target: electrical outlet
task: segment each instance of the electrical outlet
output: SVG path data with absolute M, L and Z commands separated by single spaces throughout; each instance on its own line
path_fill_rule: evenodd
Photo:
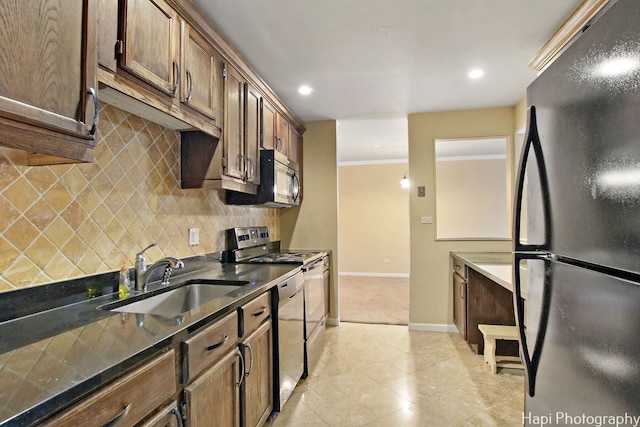
M 194 246 L 199 244 L 199 228 L 189 228 L 188 231 L 188 243 L 190 246 Z
M 391 263 L 391 259 L 385 258 L 383 261 L 384 264 L 389 264 Z

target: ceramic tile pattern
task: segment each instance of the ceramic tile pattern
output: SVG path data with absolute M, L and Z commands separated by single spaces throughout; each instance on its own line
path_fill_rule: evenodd
M 267 225 L 274 240 L 279 238 L 279 215 L 276 209 L 224 205 L 219 191 L 198 189 L 184 190 L 180 189 L 180 134 L 106 104 L 101 104 L 95 163 L 82 164 L 28 167 L 26 152 L 0 147 L 0 291 L 100 273 L 119 269 L 123 257 L 133 266 L 135 253 L 155 240 L 159 245 L 148 252 L 151 262 L 167 255 L 185 257 L 224 249 L 224 229 L 240 225 Z M 187 232 L 189 227 L 200 227 L 200 246 L 188 247 Z
M 459 334 L 454 334 L 408 331 L 407 326 L 387 325 L 368 325 L 342 322 L 340 326 L 327 328 L 327 344 L 316 369 L 308 379 L 302 381 L 280 415 L 271 424 L 275 426 L 388 427 L 407 426 L 442 427 L 461 426 L 522 426 L 524 382 L 522 371 L 515 370 L 503 371 L 496 375 L 492 374 L 481 356 L 472 352 Z

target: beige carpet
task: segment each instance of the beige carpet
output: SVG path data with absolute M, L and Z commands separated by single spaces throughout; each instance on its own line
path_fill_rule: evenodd
M 409 278 L 370 277 L 364 276 L 340 276 L 339 292 L 340 310 L 340 320 L 346 322 L 408 325 L 409 317 Z

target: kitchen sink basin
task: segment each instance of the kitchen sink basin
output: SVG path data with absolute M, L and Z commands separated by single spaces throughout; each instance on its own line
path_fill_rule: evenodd
M 201 281 L 197 282 L 189 282 L 166 290 L 152 291 L 145 294 L 141 294 L 122 300 L 100 306 L 101 309 L 116 312 L 151 314 L 173 316 L 193 310 L 210 301 L 234 292 L 240 287 L 248 283 L 244 281 L 231 282 L 227 281 Z

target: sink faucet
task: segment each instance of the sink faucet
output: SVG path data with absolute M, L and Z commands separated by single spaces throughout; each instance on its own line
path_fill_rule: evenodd
M 147 267 L 144 252 L 158 244 L 155 241 L 136 255 L 135 272 L 135 285 L 134 287 L 136 291 L 147 291 L 147 283 L 150 276 L 150 273 L 158 267 L 163 266 L 165 268 L 161 284 L 163 286 L 169 285 L 169 280 L 173 269 L 183 268 L 184 266 L 183 262 L 176 258 L 172 257 L 167 257 L 159 260 Z

